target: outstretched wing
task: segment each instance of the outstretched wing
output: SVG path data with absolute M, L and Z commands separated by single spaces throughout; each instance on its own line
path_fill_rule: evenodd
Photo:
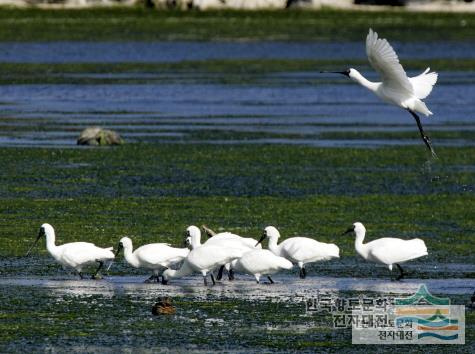
M 429 72 L 431 68 L 427 68 L 424 72 L 417 76 L 410 78 L 409 79 L 413 86 L 414 92 L 417 98 L 422 99 L 426 98 L 431 92 L 433 87 L 437 81 L 439 75 L 435 72 Z
M 413 95 L 413 88 L 394 50 L 386 39 L 379 39 L 377 33 L 370 29 L 366 39 L 366 50 L 369 61 L 372 67 L 380 74 L 383 84 L 388 89 Z

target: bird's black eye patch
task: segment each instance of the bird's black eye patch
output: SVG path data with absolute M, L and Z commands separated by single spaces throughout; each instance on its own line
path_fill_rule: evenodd
M 350 69 L 349 69 L 345 71 L 344 74 L 349 77 L 350 75 Z

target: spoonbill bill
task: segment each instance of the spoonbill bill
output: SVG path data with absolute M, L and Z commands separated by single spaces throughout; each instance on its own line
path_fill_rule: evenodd
M 430 138 L 424 132 L 418 113 L 424 114 L 426 116 L 432 115 L 432 113 L 423 101 L 431 92 L 438 79 L 438 74 L 427 69 L 419 75 L 412 77 L 408 77 L 400 62 L 396 53 L 386 39 L 378 38 L 378 34 L 369 28 L 369 32 L 366 38 L 366 53 L 371 66 L 377 71 L 381 78 L 382 82 L 372 82 L 368 80 L 354 68 L 338 72 L 331 72 L 345 75 L 362 86 L 368 89 L 384 101 L 402 108 L 406 110 L 412 115 L 416 122 L 422 139 L 435 158 L 437 156 L 432 146 Z
M 293 237 L 285 240 L 279 244 L 277 244 L 280 234 L 278 230 L 273 226 L 269 226 L 265 228 L 262 236 L 258 242 L 258 244 L 268 237 L 269 240 L 268 247 L 275 255 L 286 258 L 293 263 L 297 263 L 300 269 L 300 278 L 306 278 L 305 264 L 336 258 L 339 258 L 339 248 L 334 244 L 322 243 L 310 238 L 302 237 Z
M 132 240 L 128 237 L 124 237 L 120 239 L 117 250 L 115 254 L 116 257 L 123 248 L 124 252 L 124 256 L 127 262 L 132 266 L 136 268 L 145 268 L 153 271 L 154 274 L 145 282 L 151 282 L 155 280 L 159 283 L 159 277 L 163 271 L 173 265 L 182 261 L 189 253 L 189 248 L 175 248 L 165 243 L 159 243 L 147 244 L 140 247 L 133 251 L 133 245 Z
M 87 265 L 96 263 L 100 263 L 92 277 L 94 279 L 96 278 L 105 261 L 112 261 L 114 258 L 113 247 L 105 248 L 96 247 L 93 243 L 85 242 L 76 242 L 68 243 L 58 246 L 55 245 L 55 232 L 53 227 L 47 223 L 41 225 L 37 238 L 28 251 L 26 256 L 28 256 L 41 237 L 46 236 L 46 246 L 49 253 L 56 261 L 64 267 L 70 267 L 76 270 L 81 278 L 83 279 L 82 269 Z
M 395 264 L 400 272 L 400 273 L 396 280 L 399 280 L 403 278 L 405 274 L 400 264 L 404 262 L 428 255 L 427 249 L 424 241 L 418 238 L 407 240 L 396 238 L 382 238 L 363 244 L 366 232 L 364 225 L 359 222 L 355 222 L 344 234 L 354 232 L 356 236 L 355 241 L 355 248 L 357 253 L 366 260 L 387 265 L 391 272 L 394 264 Z

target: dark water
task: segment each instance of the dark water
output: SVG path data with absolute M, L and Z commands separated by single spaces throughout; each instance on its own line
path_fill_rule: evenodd
M 118 130 L 128 140 L 197 142 L 187 136 L 192 132 L 218 131 L 240 133 L 263 133 L 261 137 L 252 136 L 246 143 L 286 143 L 322 146 L 374 146 L 398 144 L 419 144 L 417 128 L 412 117 L 402 110 L 382 103 L 368 91 L 341 78 L 342 84 L 327 84 L 328 77 L 312 73 L 294 73 L 279 76 L 271 75 L 261 77 L 264 84 L 231 85 L 190 83 L 101 84 L 93 85 L 0 85 L 2 117 L 0 124 L 9 128 L 0 132 L 0 145 L 74 145 L 76 136 L 84 127 L 96 125 Z M 475 95 L 475 77 L 471 74 L 441 72 L 439 83 L 426 101 L 428 106 L 435 114 L 429 118 L 421 118 L 429 136 L 431 131 L 475 131 L 475 106 L 471 104 Z M 367 132 L 371 133 L 398 132 L 414 133 L 407 138 L 398 140 L 371 139 L 348 140 L 340 138 L 315 139 L 320 133 L 342 133 L 347 132 Z M 473 145 L 473 140 L 434 140 L 435 145 Z M 243 140 L 221 139 L 217 138 L 201 141 L 215 143 L 242 143 Z M 299 77 L 308 75 L 313 78 L 311 83 L 297 84 Z M 264 134 L 288 134 L 295 135 L 290 139 L 284 136 L 273 138 Z
M 361 43 L 348 42 L 344 43 L 286 42 L 142 42 L 66 42 L 24 43 L 0 43 L 0 62 L 33 63 L 102 62 L 176 62 L 186 60 L 234 59 L 361 59 L 365 57 L 364 43 L 362 38 Z M 390 42 L 401 57 L 413 59 L 430 57 L 443 58 L 475 58 L 472 42 L 405 43 Z
M 1 117 L 0 146 L 73 146 L 77 135 L 85 126 L 98 125 L 118 130 L 129 141 L 205 142 L 223 144 L 244 143 L 243 139 L 235 139 L 228 135 L 225 139 L 190 136 L 190 134 L 211 131 L 248 134 L 260 133 L 246 139 L 246 143 L 284 143 L 320 146 L 354 146 L 358 147 L 403 144 L 420 144 L 416 124 L 408 113 L 380 102 L 373 94 L 341 77 L 321 73 L 316 67 L 314 72 L 301 72 L 249 75 L 250 82 L 223 84 L 216 81 L 218 74 L 181 73 L 161 75 L 144 73 L 112 74 L 68 74 L 71 79 L 80 77 L 97 80 L 97 84 L 70 84 L 1 85 L 0 90 Z M 365 55 L 363 43 L 304 43 L 270 42 L 217 43 L 201 42 L 137 42 L 117 43 L 54 42 L 50 43 L 0 43 L 0 62 L 64 63 L 77 62 L 178 62 L 183 60 L 298 58 L 327 59 L 362 59 Z M 475 131 L 474 115 L 475 75 L 470 72 L 440 72 L 438 83 L 426 102 L 435 115 L 430 118 L 422 118 L 428 134 L 434 131 Z M 470 42 L 456 43 L 439 42 L 435 43 L 393 43 L 401 58 L 475 58 L 475 46 Z M 318 138 L 320 133 L 368 132 L 376 135 L 371 138 L 350 140 L 337 137 Z M 455 139 L 440 139 L 433 144 L 441 146 L 474 145 L 473 140 Z M 378 132 L 406 132 L 412 134 L 400 139 L 377 139 Z M 368 78 L 377 80 L 376 76 L 370 72 Z M 111 79 L 110 83 L 104 84 L 103 79 Z

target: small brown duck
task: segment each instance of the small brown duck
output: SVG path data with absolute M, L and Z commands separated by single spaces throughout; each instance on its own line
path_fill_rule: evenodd
M 172 305 L 172 301 L 170 297 L 162 297 L 159 302 L 155 303 L 153 307 L 152 308 L 152 314 L 155 315 L 171 315 L 176 313 L 176 308 Z

